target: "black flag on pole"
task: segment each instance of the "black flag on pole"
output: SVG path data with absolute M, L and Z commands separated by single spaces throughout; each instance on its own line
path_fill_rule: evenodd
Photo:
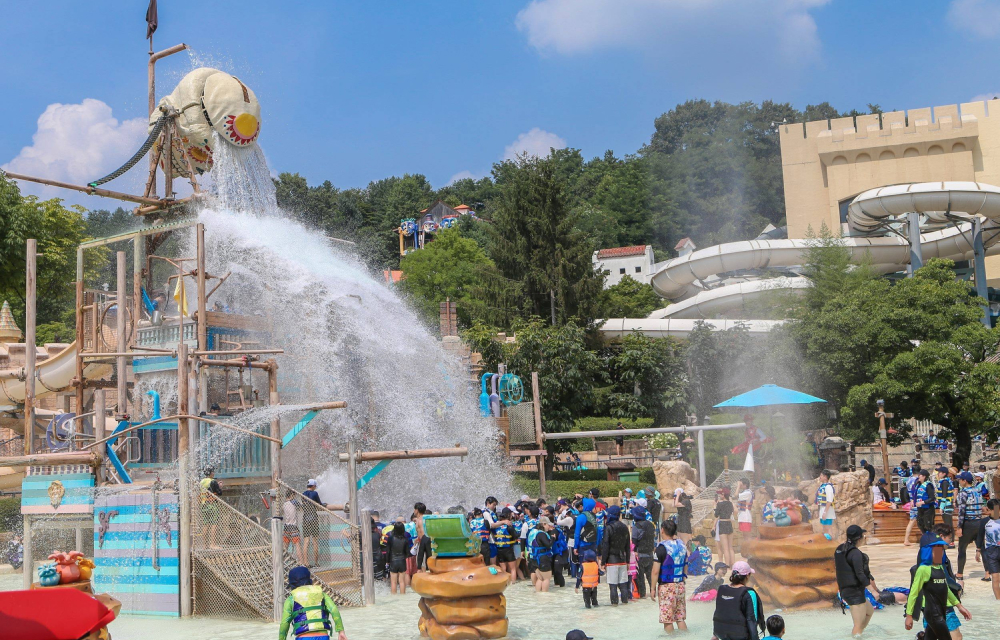
M 157 6 L 157 0 L 150 0 L 145 17 L 147 24 L 147 39 L 150 39 L 156 30 L 158 25 Z

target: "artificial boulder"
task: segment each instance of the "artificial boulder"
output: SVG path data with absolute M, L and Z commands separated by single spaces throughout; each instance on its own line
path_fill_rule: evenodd
M 760 525 L 761 538 L 757 539 L 744 539 L 741 546 L 741 553 L 755 570 L 753 585 L 766 603 L 774 607 L 789 608 L 820 608 L 830 606 L 837 589 L 834 555 L 838 542 L 826 538 L 823 534 L 813 533 L 810 526 L 805 524 L 781 527 L 770 524 Z
M 684 489 L 685 493 L 693 497 L 700 491 L 695 470 L 686 461 L 654 461 L 652 468 L 655 474 L 657 489 L 663 497 L 671 497 L 675 491 L 678 487 Z
M 837 523 L 838 531 L 843 534 L 850 525 L 857 525 L 869 532 L 873 532 L 873 518 L 872 514 L 873 496 L 869 482 L 870 477 L 867 471 L 859 471 L 838 473 L 833 476 L 830 481 L 834 486 L 835 496 L 834 508 L 837 515 Z M 810 508 L 814 516 L 814 521 L 818 526 L 818 516 L 815 512 L 815 496 L 820 484 L 819 479 L 800 483 L 799 488 L 810 500 Z

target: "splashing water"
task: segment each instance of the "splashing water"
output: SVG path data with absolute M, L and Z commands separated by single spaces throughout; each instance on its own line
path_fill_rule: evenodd
M 278 212 L 274 186 L 264 154 L 259 145 L 253 144 L 248 147 L 238 147 L 228 143 L 217 132 L 213 131 L 213 155 L 214 163 L 212 171 L 214 194 L 218 206 L 221 210 L 237 212 Z
M 319 233 L 289 219 L 276 205 L 273 183 L 260 148 L 240 149 L 221 142 L 215 157 L 216 200 L 198 214 L 205 227 L 209 273 L 233 273 L 216 295 L 232 312 L 263 318 L 269 329 L 268 345 L 286 350 L 277 357 L 282 404 L 348 400 L 348 410 L 322 412 L 282 454 L 282 471 L 290 485 L 307 477 L 320 477 L 323 501 L 333 502 L 346 498 L 345 467 L 336 462 L 337 453 L 346 451 L 348 440 L 363 451 L 453 447 L 459 443 L 469 449 L 469 457 L 395 461 L 361 491 L 361 505 L 397 514 L 408 513 L 417 499 L 439 510 L 459 503 L 470 508 L 491 494 L 510 495 L 509 476 L 498 454 L 498 436 L 493 422 L 478 415 L 474 382 L 457 358 L 446 353 L 412 310 L 392 291 L 373 278 L 361 262 Z

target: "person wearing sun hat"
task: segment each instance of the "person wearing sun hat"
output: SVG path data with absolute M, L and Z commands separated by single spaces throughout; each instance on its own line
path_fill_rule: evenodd
M 759 594 L 752 588 L 747 586 L 748 578 L 756 572 L 746 561 L 739 561 L 733 564 L 729 584 L 720 586 L 716 598 L 716 606 L 713 618 L 713 633 L 716 638 L 727 640 L 759 640 L 761 633 L 765 631 L 765 617 Z

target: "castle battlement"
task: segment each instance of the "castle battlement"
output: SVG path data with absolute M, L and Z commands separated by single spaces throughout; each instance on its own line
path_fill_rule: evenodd
M 788 124 L 781 126 L 780 131 L 782 137 L 826 138 L 833 142 L 860 138 L 881 137 L 955 130 L 964 128 L 970 124 L 988 118 L 988 105 L 983 101 L 965 103 L 864 115 Z M 1000 101 L 996 109 L 1000 115 Z

